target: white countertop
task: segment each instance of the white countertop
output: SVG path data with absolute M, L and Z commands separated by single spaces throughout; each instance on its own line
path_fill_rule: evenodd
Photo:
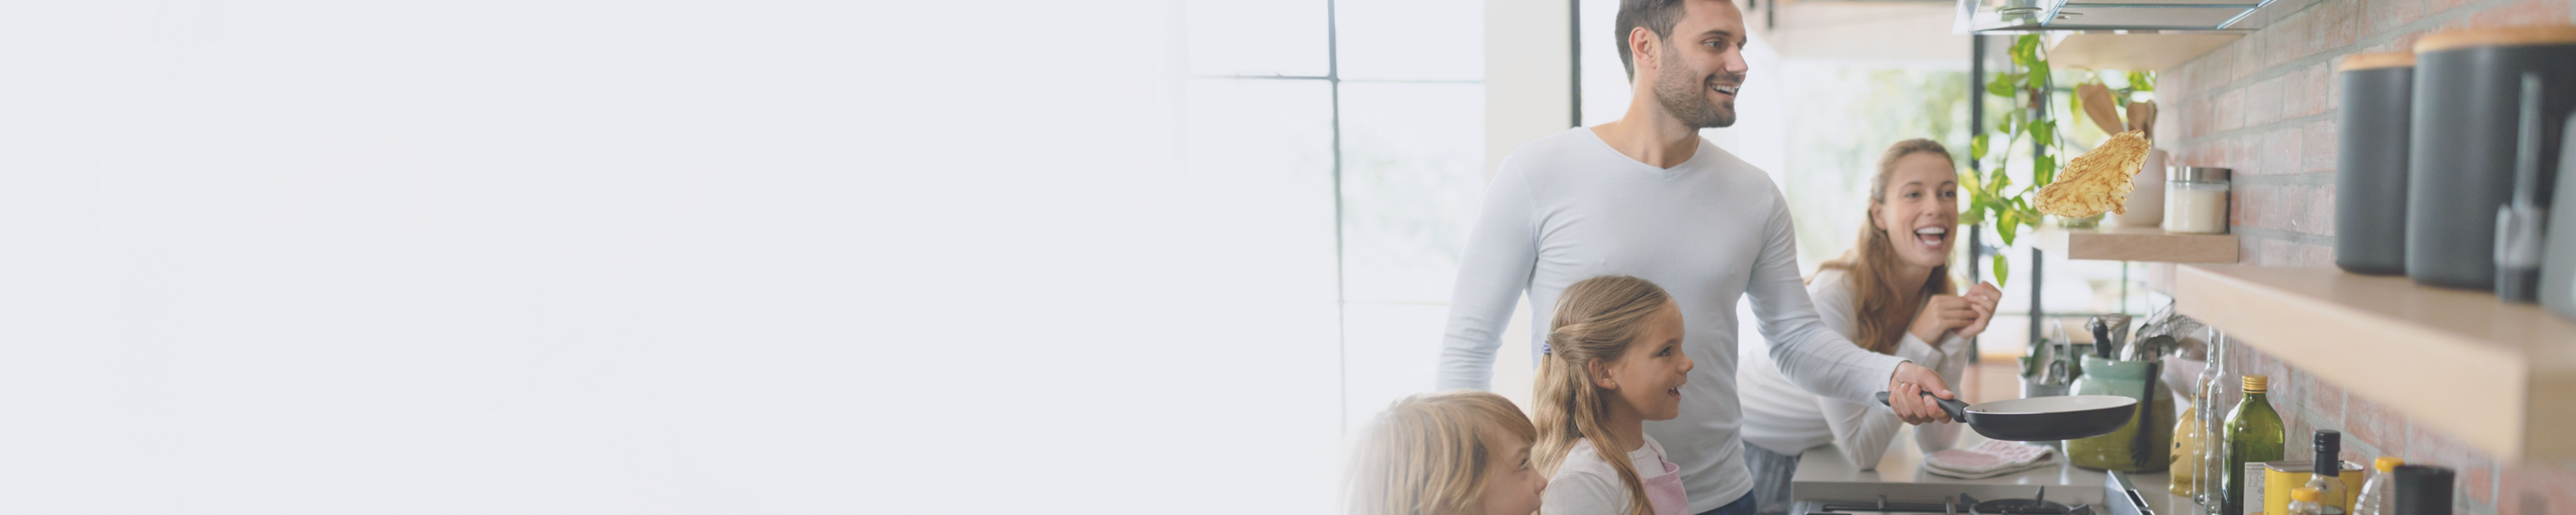
M 1923 455 L 1908 427 L 1901 431 L 1874 471 L 1860 470 L 1843 457 L 1839 450 L 1828 445 L 1804 453 L 1792 482 L 1793 498 L 1803 500 L 1842 497 L 1848 492 L 1877 491 L 1895 498 L 1925 495 L 1937 497 L 1961 490 L 1961 486 L 1995 485 L 2000 486 L 2021 485 L 2048 486 L 2050 500 L 2080 499 L 2089 502 L 2099 502 L 2107 472 L 2069 465 L 2060 452 L 2057 465 L 2002 476 L 1980 479 L 1960 479 L 1925 473 L 1920 466 Z M 2191 499 L 2169 493 L 2167 473 L 2128 473 L 2133 488 L 2146 498 L 2147 504 L 2160 515 L 2197 515 L 2169 510 L 2171 506 L 2193 506 Z M 1970 447 L 1988 440 L 1972 431 L 1963 431 L 1958 447 Z

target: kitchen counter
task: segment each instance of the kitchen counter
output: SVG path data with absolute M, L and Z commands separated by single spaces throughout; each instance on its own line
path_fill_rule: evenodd
M 1829 446 L 1805 451 L 1792 482 L 1792 499 L 1822 499 L 1865 500 L 1876 496 L 1938 498 L 1974 485 L 2031 485 L 2048 487 L 2050 500 L 2080 499 L 2097 503 L 2107 472 L 2069 465 L 2060 453 L 2057 465 L 2002 476 L 1980 479 L 1961 479 L 1929 474 L 1920 467 L 1923 455 L 1908 427 L 1903 430 L 1874 470 L 1862 471 L 1843 457 L 1839 449 Z M 2169 476 L 2165 472 L 2127 474 L 2133 486 L 2159 515 L 2190 515 L 2189 510 L 2175 511 L 2168 508 L 2194 506 L 2189 497 L 2172 495 L 2167 488 Z M 1988 440 L 1972 431 L 1961 431 L 1959 447 L 1972 447 Z

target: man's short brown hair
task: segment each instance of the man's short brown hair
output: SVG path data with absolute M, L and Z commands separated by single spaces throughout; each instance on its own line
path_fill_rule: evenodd
M 1628 37 L 1636 27 L 1647 27 L 1659 41 L 1668 40 L 1671 31 L 1683 13 L 1683 0 L 1622 0 L 1616 19 L 1617 28 L 1615 35 L 1619 55 L 1631 81 L 1635 81 L 1635 68 L 1633 52 L 1628 43 Z

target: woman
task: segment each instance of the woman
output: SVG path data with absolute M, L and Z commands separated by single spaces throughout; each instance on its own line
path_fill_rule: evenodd
M 1958 385 L 1966 360 L 1967 340 L 1982 332 L 1990 320 L 2001 291 L 1980 282 L 1963 296 L 1954 294 L 1947 267 L 1955 239 L 1959 209 L 1955 165 L 1944 147 L 1928 139 L 1899 141 L 1884 153 L 1871 184 L 1869 214 L 1854 248 L 1826 263 L 1808 281 L 1808 289 L 1825 324 L 1866 350 L 1901 357 L 1935 370 L 1949 385 Z M 1860 470 L 1873 469 L 1903 423 L 1886 407 L 1819 397 L 1787 381 L 1759 346 L 1744 346 L 1738 371 L 1748 465 L 1754 474 L 1756 506 L 1760 513 L 1787 512 L 1789 487 L 1801 451 L 1832 443 Z M 1916 440 L 1925 453 L 1949 448 L 1958 435 L 1958 423 L 1937 423 L 1916 427 Z

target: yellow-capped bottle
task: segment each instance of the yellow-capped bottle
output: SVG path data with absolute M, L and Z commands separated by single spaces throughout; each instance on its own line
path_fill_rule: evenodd
M 2244 470 L 2246 463 L 2261 463 L 2285 459 L 2283 420 L 2268 402 L 2267 392 L 2268 376 L 2250 373 L 2242 378 L 2244 397 L 2229 416 L 2225 432 L 2228 459 L 2220 514 L 2226 515 L 2245 515 L 2244 505 L 2248 478 Z
M 2329 511 L 2328 507 L 2319 502 L 2320 494 L 2315 488 L 2300 487 L 2291 492 L 2291 500 L 2286 509 L 2289 515 L 2341 515 L 2341 510 Z
M 2357 515 L 2393 515 L 2395 511 L 2394 490 L 2394 470 L 2405 463 L 2403 459 L 2391 456 L 2383 456 L 2375 460 L 2373 468 L 2375 472 L 2365 482 L 2356 499 L 2353 513 Z

